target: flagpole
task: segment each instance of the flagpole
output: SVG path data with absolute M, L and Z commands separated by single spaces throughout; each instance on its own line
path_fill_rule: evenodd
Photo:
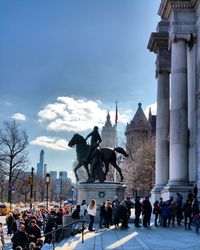
M 117 100 L 116 102 L 116 107 L 115 118 L 115 122 L 116 136 L 116 144 L 117 142 L 117 129 L 118 115 Z M 118 170 L 114 169 L 114 182 L 118 181 L 117 180 L 117 171 Z

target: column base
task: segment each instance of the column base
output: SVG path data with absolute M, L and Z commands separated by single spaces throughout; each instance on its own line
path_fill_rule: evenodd
M 161 192 L 161 197 L 162 195 L 163 200 L 168 200 L 172 197 L 174 197 L 175 200 L 177 196 L 177 193 L 180 193 L 183 197 L 184 201 L 187 197 L 188 193 L 188 191 L 193 189 L 193 185 L 190 184 L 186 181 L 175 181 L 171 180 L 173 181 L 169 181 L 167 185 L 165 186 Z
M 150 199 L 152 204 L 154 204 L 156 200 L 159 200 L 161 196 L 161 193 L 163 189 L 164 185 L 160 185 L 156 184 L 151 191 L 151 198 Z

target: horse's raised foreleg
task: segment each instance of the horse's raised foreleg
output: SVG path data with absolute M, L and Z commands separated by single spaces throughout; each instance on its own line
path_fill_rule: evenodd
M 77 181 L 79 181 L 79 176 L 78 178 L 77 170 L 83 165 L 79 163 L 78 163 L 74 169 L 75 176 Z
M 119 181 L 122 182 L 123 182 L 123 176 L 120 168 L 117 164 L 116 162 L 113 162 L 111 163 L 113 167 L 117 170 L 120 175 L 121 180 Z

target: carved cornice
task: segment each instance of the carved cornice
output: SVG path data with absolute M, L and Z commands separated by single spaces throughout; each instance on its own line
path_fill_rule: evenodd
M 184 10 L 193 10 L 197 2 L 197 0 L 162 0 L 160 5 L 158 13 L 161 17 L 162 18 L 167 19 L 165 20 L 169 19 L 170 13 L 171 15 L 172 10 L 177 9 L 175 10 L 180 9 L 181 11 Z
M 157 53 L 157 50 L 160 48 L 166 48 L 167 50 L 168 46 L 168 40 L 169 36 L 168 32 L 152 32 L 151 34 L 147 48 L 152 52 Z

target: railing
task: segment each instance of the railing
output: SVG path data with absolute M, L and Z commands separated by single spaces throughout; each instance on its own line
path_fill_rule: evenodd
M 42 235 L 42 239 L 43 237 L 48 238 L 48 236 L 51 236 L 53 248 L 53 250 L 55 250 L 55 242 L 57 242 L 56 239 L 56 233 L 61 232 L 63 237 L 61 238 L 63 239 L 65 238 L 64 233 L 65 229 L 66 229 L 74 225 L 74 224 L 81 223 L 82 223 L 82 228 L 79 230 L 81 230 L 82 238 L 82 243 L 84 243 L 84 229 L 85 229 L 84 225 L 85 221 L 83 220 L 76 220 L 72 222 L 67 224 L 68 225 L 62 226 L 53 230 L 52 231 Z M 70 231 L 73 232 L 73 228 L 70 228 Z

